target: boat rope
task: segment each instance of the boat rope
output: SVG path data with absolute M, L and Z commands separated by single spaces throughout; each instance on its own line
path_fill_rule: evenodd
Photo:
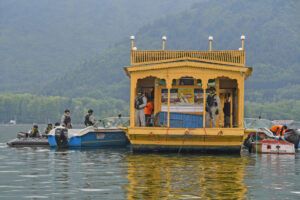
M 187 128 L 184 133 L 184 134 L 183 138 L 182 143 L 178 151 L 178 155 L 180 153 L 185 141 L 186 137 L 186 136 L 190 135 L 190 130 Z
M 221 128 L 215 137 L 212 137 L 208 138 L 207 135 L 208 137 L 206 130 L 206 129 L 207 128 L 203 127 L 205 134 L 204 142 L 206 138 L 207 139 L 215 139 L 219 136 L 222 136 L 223 134 L 223 130 L 222 132 Z
M 164 139 L 160 140 L 155 138 L 158 137 L 152 133 L 154 132 L 150 132 L 149 135 L 152 140 L 153 141 L 157 143 L 160 143 L 164 141 L 167 141 L 168 134 L 169 128 L 166 129 L 166 135 L 165 133 Z

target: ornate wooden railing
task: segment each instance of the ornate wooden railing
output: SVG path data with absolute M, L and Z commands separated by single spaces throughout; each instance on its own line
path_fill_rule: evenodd
M 241 50 L 223 51 L 149 51 L 131 50 L 131 65 L 138 65 L 158 63 L 169 62 L 188 59 L 196 60 L 213 63 L 223 64 L 227 65 L 244 66 L 245 64 L 245 51 Z

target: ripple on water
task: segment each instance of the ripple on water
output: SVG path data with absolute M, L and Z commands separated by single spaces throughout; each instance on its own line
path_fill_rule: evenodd
M 102 189 L 88 188 L 80 188 L 79 190 L 86 192 L 98 192 L 111 191 L 110 189 Z
M 38 198 L 46 199 L 50 197 L 48 196 L 41 196 L 35 195 L 37 196 L 24 196 L 24 198 L 29 199 L 40 199 Z

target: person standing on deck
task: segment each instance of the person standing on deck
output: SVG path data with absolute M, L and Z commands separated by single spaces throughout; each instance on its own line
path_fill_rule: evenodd
M 231 107 L 230 98 L 230 94 L 226 94 L 225 97 L 225 101 L 223 109 L 224 115 L 224 127 L 230 127 L 230 121 Z
M 217 95 L 216 93 L 216 89 L 213 87 L 212 86 L 209 90 L 209 94 L 207 98 L 206 99 L 206 110 L 205 123 L 205 127 L 210 127 L 210 119 L 212 122 L 212 128 L 215 128 L 216 126 L 216 115 L 218 115 L 221 108 L 220 107 L 220 99 Z M 219 124 L 221 125 L 221 117 L 219 120 Z
M 70 112 L 70 110 L 68 109 L 66 109 L 64 114 L 61 119 L 61 125 L 69 129 L 73 128 L 72 127 Z
M 89 112 L 88 113 L 85 117 L 84 125 L 85 124 L 87 126 L 91 126 L 95 125 L 96 121 L 97 122 L 94 117 L 93 114 L 93 110 L 91 109 L 87 111 Z
M 135 124 L 138 128 L 140 126 L 144 127 L 146 125 L 145 122 L 145 113 L 144 109 L 147 105 L 147 100 L 143 93 L 142 89 L 138 89 L 137 95 L 135 99 L 135 110 L 136 108 L 135 117 Z
M 149 95 L 147 95 L 147 105 L 144 109 L 145 112 L 146 126 L 152 126 L 151 121 L 151 116 L 153 111 L 153 107 L 154 107 Z

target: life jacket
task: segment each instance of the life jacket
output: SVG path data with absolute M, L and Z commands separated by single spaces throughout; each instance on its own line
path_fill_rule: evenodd
M 207 103 L 208 107 L 217 106 L 217 103 L 215 99 L 216 94 L 212 94 L 214 95 L 208 95 L 207 99 Z
M 277 125 L 273 126 L 270 130 L 275 134 L 278 136 L 280 136 L 284 135 L 285 131 L 285 130 L 282 125 Z
M 139 106 L 143 104 L 143 96 L 138 96 L 135 100 L 135 107 L 136 109 L 140 109 Z
M 47 127 L 45 131 L 46 135 L 47 134 L 53 129 L 51 127 Z
M 149 102 L 148 100 L 147 105 L 144 109 L 145 113 L 145 115 L 151 115 L 152 113 L 153 108 L 153 104 L 150 100 Z
M 66 116 L 65 114 L 64 124 L 68 125 L 66 124 L 71 123 L 71 117 L 70 116 Z
M 32 128 L 31 133 L 31 137 L 37 137 L 38 135 L 38 129 L 36 129 Z
M 85 117 L 85 119 L 84 123 L 86 126 L 90 126 L 94 124 L 90 121 L 89 117 L 90 119 L 90 115 L 88 113 Z

